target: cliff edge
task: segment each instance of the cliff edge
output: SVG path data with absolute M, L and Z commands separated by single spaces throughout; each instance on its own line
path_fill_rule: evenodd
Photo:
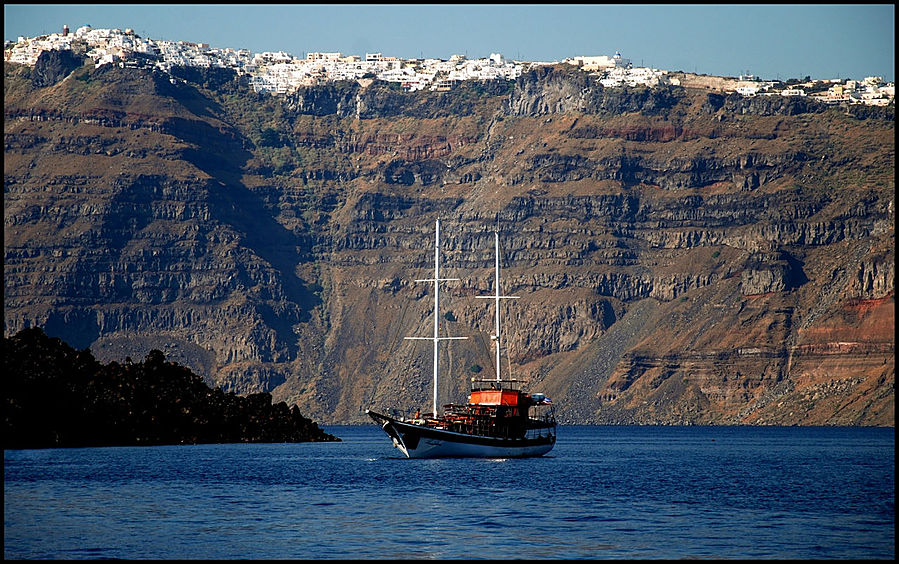
M 698 87 L 605 88 L 591 76 L 559 66 L 526 73 L 515 81 L 467 82 L 447 92 L 407 92 L 378 81 L 309 86 L 283 98 L 254 93 L 242 78 L 217 70 L 164 73 L 114 66 L 69 68 L 60 63 L 38 81 L 27 67 L 5 64 L 4 322 L 6 336 L 37 326 L 108 363 L 156 349 L 227 393 L 268 393 L 324 423 L 363 423 L 370 404 L 411 408 L 430 405 L 430 348 L 402 339 L 425 331 L 431 302 L 421 279 L 433 258 L 433 220 L 439 216 L 444 229 L 441 271 L 459 279 L 442 293 L 449 333 L 470 336 L 444 352 L 440 402 L 463 400 L 471 375 L 491 368 L 492 311 L 476 295 L 492 293 L 492 231 L 499 230 L 503 252 L 503 291 L 522 296 L 508 310 L 509 371 L 552 397 L 562 423 L 894 425 L 895 107 L 858 109 L 772 96 L 740 97 Z

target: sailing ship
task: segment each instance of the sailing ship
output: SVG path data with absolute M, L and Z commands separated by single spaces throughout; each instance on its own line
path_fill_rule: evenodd
M 441 341 L 468 338 L 440 336 L 439 326 L 440 314 L 439 305 L 440 283 L 459 279 L 440 278 L 440 221 L 438 217 L 435 232 L 434 277 L 415 282 L 433 282 L 434 288 L 433 337 L 405 337 L 409 339 L 429 340 L 433 342 L 433 389 L 432 412 L 423 414 L 419 411 L 412 417 L 397 413 L 389 415 L 367 409 L 367 413 L 384 431 L 396 446 L 407 458 L 439 458 L 462 457 L 497 458 L 538 457 L 552 450 L 556 440 L 556 426 L 553 403 L 543 394 L 525 392 L 522 380 L 501 377 L 500 366 L 501 348 L 500 317 L 500 300 L 518 297 L 500 295 L 500 254 L 498 233 L 494 233 L 495 245 L 495 294 L 491 296 L 475 296 L 481 299 L 492 299 L 495 303 L 495 334 L 491 336 L 495 351 L 495 378 L 471 379 L 471 389 L 467 404 L 444 404 L 442 415 L 438 411 L 438 385 L 439 363 L 438 346 Z

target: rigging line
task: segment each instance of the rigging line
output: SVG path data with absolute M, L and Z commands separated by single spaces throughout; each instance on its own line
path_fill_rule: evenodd
M 496 373 L 496 367 L 494 363 L 493 350 L 492 352 L 489 343 L 490 339 L 484 337 L 484 330 L 482 327 L 475 338 L 480 342 L 481 347 L 480 348 L 481 361 L 484 362 L 485 366 L 489 366 L 494 378 L 498 376 Z M 489 314 L 489 303 L 485 307 Z M 477 376 L 478 380 L 484 377 L 482 376 Z M 489 275 L 488 277 L 488 287 L 489 285 Z M 473 299 L 478 300 L 475 298 L 470 298 Z
M 410 299 L 405 299 L 401 310 L 400 315 L 393 338 L 388 351 L 388 360 L 396 353 L 399 343 L 404 340 L 401 335 L 405 328 L 404 324 L 408 311 L 414 300 Z M 406 353 L 403 359 L 401 366 L 409 366 L 412 356 L 414 356 L 414 350 L 408 347 Z M 415 274 L 415 279 L 420 276 L 424 267 L 422 262 L 420 262 Z
M 403 329 L 403 322 L 410 306 L 414 300 L 407 299 L 402 301 L 404 302 L 393 338 L 389 342 L 390 346 L 388 352 L 388 356 L 392 355 L 401 339 L 399 337 L 400 333 Z M 424 263 L 420 260 L 413 280 L 419 278 L 424 267 Z
M 461 302 L 458 292 L 453 292 L 453 288 L 449 286 L 444 292 L 444 310 L 453 315 L 453 322 L 458 320 L 450 305 L 456 305 L 457 301 Z M 453 347 L 445 347 L 444 357 L 447 363 L 446 373 L 452 374 L 455 365 Z M 453 396 L 447 392 L 452 389 L 453 384 L 447 382 L 448 378 L 443 378 L 440 382 L 443 393 L 442 396 L 448 398 Z M 451 339 L 457 339 L 460 337 L 454 337 L 450 336 L 450 328 L 447 323 L 441 323 L 440 328 L 442 338 Z M 462 251 L 457 248 L 452 248 L 444 254 L 449 255 L 447 262 L 451 262 L 453 257 L 457 257 L 463 255 Z M 445 314 L 441 316 L 447 321 L 450 321 Z M 454 381 L 458 386 L 458 377 Z M 449 235 L 444 238 L 449 241 Z M 461 337 L 467 339 L 470 337 Z
M 512 340 L 511 336 L 517 334 L 510 330 L 505 331 L 506 336 L 505 343 L 505 355 L 507 363 L 507 372 L 510 380 L 515 380 L 514 375 L 512 372 L 512 365 L 511 361 L 512 349 Z M 508 315 L 504 318 L 511 319 L 511 315 Z M 507 311 L 509 308 L 507 305 Z M 502 350 L 501 353 L 502 356 Z
M 406 299 L 402 307 L 398 322 L 392 339 L 388 340 L 389 347 L 387 354 L 387 366 L 389 366 L 389 362 L 395 353 L 400 340 L 399 336 L 403 328 L 403 322 L 410 306 L 414 300 Z M 408 366 L 410 358 L 412 354 L 412 350 L 410 349 L 399 366 Z M 424 267 L 424 262 L 418 260 L 418 266 L 414 280 L 419 277 Z M 376 385 L 370 388 L 368 402 L 370 406 L 373 401 Z
M 509 375 L 509 378 L 514 380 L 515 376 L 512 372 L 511 353 L 512 355 L 511 339 L 509 339 L 510 343 L 506 345 L 507 354 L 506 352 L 507 366 L 507 371 Z
M 478 333 L 476 338 L 481 344 L 480 350 L 481 356 L 481 361 L 485 363 L 485 365 L 490 366 L 491 371 L 495 372 L 495 367 L 493 364 L 493 360 L 490 349 L 487 342 L 482 333 Z M 494 373 L 494 379 L 497 375 Z M 477 377 L 480 379 L 481 377 Z

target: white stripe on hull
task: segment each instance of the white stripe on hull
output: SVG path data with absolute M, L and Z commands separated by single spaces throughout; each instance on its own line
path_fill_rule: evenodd
M 554 447 L 553 443 L 527 446 L 496 446 L 461 443 L 425 437 L 422 436 L 416 449 L 403 449 L 396 445 L 410 458 L 439 458 L 462 457 L 497 458 L 511 458 L 540 456 L 550 451 Z

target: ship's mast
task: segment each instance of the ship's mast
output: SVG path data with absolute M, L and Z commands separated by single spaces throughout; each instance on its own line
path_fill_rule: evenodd
M 494 340 L 495 346 L 495 361 L 496 381 L 501 382 L 500 369 L 501 346 L 500 299 L 516 299 L 520 296 L 502 296 L 500 290 L 500 253 L 499 248 L 498 233 L 495 231 L 495 294 L 492 296 L 476 296 L 476 298 L 483 299 L 495 299 L 495 334 L 490 337 Z
M 434 265 L 434 277 L 431 279 L 417 279 L 416 282 L 434 282 L 434 310 L 433 337 L 405 337 L 405 339 L 416 340 L 433 340 L 433 401 L 432 412 L 435 419 L 438 415 L 438 368 L 439 364 L 438 345 L 440 340 L 456 340 L 467 339 L 467 337 L 439 337 L 439 282 L 452 281 L 460 280 L 457 278 L 440 278 L 439 271 L 440 227 L 439 217 L 436 221 L 436 227 Z

